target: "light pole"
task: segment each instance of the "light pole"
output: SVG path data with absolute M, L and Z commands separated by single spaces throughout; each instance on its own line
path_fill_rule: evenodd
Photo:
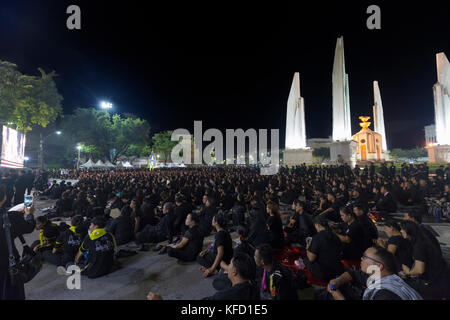
M 57 131 L 52 133 L 51 133 L 44 138 L 42 137 L 42 133 L 40 133 L 40 140 L 39 157 L 40 169 L 43 170 L 43 164 L 44 166 L 43 159 L 43 145 L 46 139 L 53 134 L 60 135 L 61 135 L 61 131 Z
M 100 107 L 103 109 L 112 109 L 112 105 L 113 107 L 112 103 L 104 101 L 103 100 L 100 104 Z
M 75 148 L 78 150 L 77 166 L 77 170 L 79 170 L 80 156 L 80 152 L 82 148 L 83 147 L 79 145 Z

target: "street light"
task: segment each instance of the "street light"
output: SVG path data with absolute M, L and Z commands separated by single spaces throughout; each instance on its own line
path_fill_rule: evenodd
M 24 161 L 28 161 L 29 159 L 29 157 L 25 156 L 24 159 Z
M 79 170 L 80 156 L 80 152 L 82 148 L 83 147 L 79 145 L 78 144 L 76 148 L 78 151 L 77 166 L 77 170 Z
M 104 101 L 103 101 L 100 103 L 100 107 L 103 109 L 112 109 L 112 103 Z
M 53 134 L 60 135 L 61 135 L 62 132 L 60 131 L 56 131 L 51 133 L 44 138 L 42 137 L 42 133 L 40 133 L 40 143 L 39 156 L 40 168 L 42 171 L 43 167 L 43 145 L 46 139 Z

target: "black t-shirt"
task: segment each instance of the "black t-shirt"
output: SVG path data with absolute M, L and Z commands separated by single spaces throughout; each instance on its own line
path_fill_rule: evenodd
M 323 273 L 331 278 L 344 272 L 343 264 L 341 263 L 342 247 L 341 241 L 339 239 L 332 231 L 328 230 L 322 230 L 322 231 L 313 236 L 308 250 L 313 253 L 317 256 L 315 262 L 313 263 L 317 263 L 320 269 Z
M 230 234 L 226 231 L 222 229 L 215 234 L 215 239 L 213 249 L 214 254 L 217 255 L 217 249 L 220 245 L 224 247 L 224 254 L 222 259 L 225 263 L 229 264 L 233 256 L 233 252 L 232 241 Z
M 297 294 L 294 282 L 293 276 L 289 270 L 284 266 L 280 264 L 275 262 L 271 271 L 267 272 L 266 279 L 266 290 L 261 292 L 261 299 L 268 300 L 266 299 L 275 300 L 297 300 Z M 264 269 L 258 267 L 258 279 L 263 279 Z M 272 288 L 270 285 L 272 282 Z
M 74 258 L 80 247 L 87 233 L 87 229 L 83 226 L 77 227 L 79 228 L 72 227 L 66 230 L 59 235 L 56 241 L 55 248 L 61 248 L 63 254 Z
M 348 224 L 344 234 L 351 239 L 351 243 L 344 243 L 343 250 L 343 258 L 352 260 L 356 259 L 360 259 L 364 250 L 364 231 L 360 223 L 356 220 L 349 225 Z
M 269 231 L 271 235 L 271 244 L 273 248 L 282 248 L 284 245 L 284 235 L 282 227 L 282 222 L 280 217 L 278 216 L 269 216 L 269 217 L 266 222 L 267 225 L 269 229 Z
M 256 285 L 252 284 L 248 281 L 246 282 L 235 285 L 230 288 L 220 291 L 210 297 L 204 298 L 204 300 L 260 300 L 258 289 Z
M 425 263 L 425 272 L 419 277 L 422 279 L 428 281 L 433 281 L 439 279 L 446 269 L 446 263 L 442 256 L 438 252 L 432 245 L 427 245 L 424 243 L 417 241 L 412 245 L 412 257 L 414 261 L 420 261 Z
M 111 233 L 107 232 L 98 238 L 93 237 L 93 239 L 90 238 L 90 234 L 86 236 L 80 248 L 82 252 L 88 251 L 88 264 L 90 264 L 89 268 L 82 274 L 86 274 L 90 278 L 94 278 L 102 276 L 110 272 L 114 264 L 115 242 L 114 236 Z M 101 231 L 102 234 L 105 231 Z M 96 229 L 99 230 L 104 230 L 102 229 Z
M 388 239 L 388 245 L 395 245 L 397 248 L 395 254 L 397 265 L 399 271 L 402 270 L 402 264 L 407 265 L 405 266 L 411 267 L 413 262 L 412 259 L 412 250 L 411 243 L 407 240 L 405 239 L 401 236 L 394 236 Z
M 194 252 L 198 254 L 202 250 L 203 244 L 203 236 L 199 227 L 199 226 L 196 225 L 189 229 L 185 232 L 184 237 L 188 239 L 189 240 L 187 244 L 184 249 L 190 251 L 190 252 Z
M 376 240 L 378 237 L 378 231 L 376 227 L 370 218 L 364 213 L 364 214 L 358 217 L 358 220 L 363 229 L 364 237 L 364 245 L 363 250 L 364 250 L 373 245 L 373 240 Z

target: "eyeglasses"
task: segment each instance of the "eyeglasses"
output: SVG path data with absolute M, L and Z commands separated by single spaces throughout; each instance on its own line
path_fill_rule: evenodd
M 377 263 L 379 263 L 383 265 L 384 265 L 383 263 L 377 260 L 367 256 L 366 254 L 363 254 L 361 260 L 365 259 L 369 259 Z

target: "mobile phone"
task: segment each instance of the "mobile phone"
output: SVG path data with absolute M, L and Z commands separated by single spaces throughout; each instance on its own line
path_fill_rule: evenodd
M 24 206 L 27 208 L 31 207 L 33 203 L 33 196 L 31 195 L 26 195 L 24 199 Z

